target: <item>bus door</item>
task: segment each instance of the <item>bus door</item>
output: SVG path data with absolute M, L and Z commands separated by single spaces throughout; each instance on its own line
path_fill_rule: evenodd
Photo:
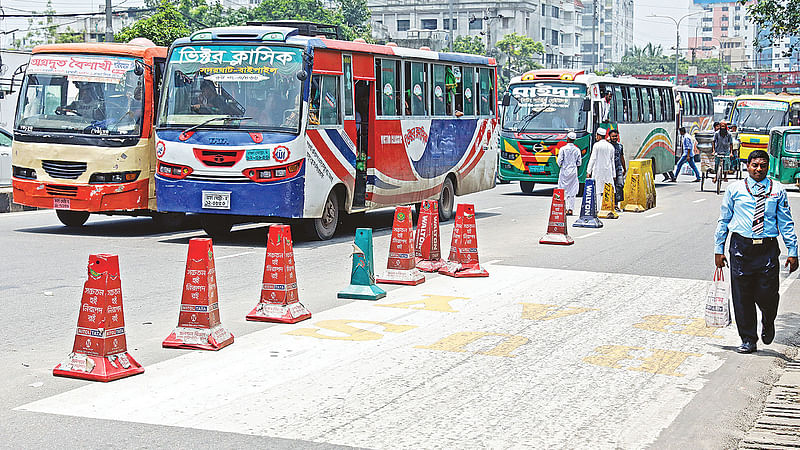
M 373 55 L 354 54 L 353 59 L 354 99 L 354 104 L 356 124 L 356 170 L 353 207 L 364 207 L 366 204 L 367 184 L 368 186 L 367 168 L 370 164 L 369 160 L 374 156 L 374 141 L 369 139 L 370 129 L 374 124 L 375 109 L 374 102 L 375 80 Z

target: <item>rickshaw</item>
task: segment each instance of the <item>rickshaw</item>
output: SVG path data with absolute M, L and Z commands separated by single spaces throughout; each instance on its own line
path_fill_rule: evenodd
M 800 188 L 800 126 L 783 126 L 772 128 L 770 132 L 769 147 L 769 169 L 768 176 L 772 179 L 783 184 L 794 184 Z
M 697 142 L 697 150 L 700 156 L 700 163 L 701 181 L 700 183 L 701 193 L 704 189 L 705 180 L 713 174 L 716 179 L 715 186 L 715 190 L 718 195 L 722 192 L 722 187 L 723 178 L 721 172 L 718 177 L 715 171 L 715 156 L 713 152 L 713 147 L 714 131 L 701 131 L 694 134 Z M 739 141 L 737 135 L 733 134 L 733 154 L 730 159 L 728 175 L 735 176 L 736 180 L 741 178 L 741 165 L 738 160 L 739 154 Z

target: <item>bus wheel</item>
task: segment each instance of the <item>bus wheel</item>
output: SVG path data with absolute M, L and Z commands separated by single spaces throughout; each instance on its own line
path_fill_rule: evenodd
M 68 227 L 78 227 L 83 226 L 90 216 L 89 212 L 82 211 L 64 210 L 56 210 L 57 216 L 61 223 Z
M 204 215 L 201 219 L 201 227 L 209 237 L 216 238 L 227 236 L 231 231 L 233 224 L 233 220 L 223 215 L 222 216 L 216 215 Z
M 330 240 L 334 235 L 340 220 L 339 202 L 338 197 L 335 191 L 331 191 L 326 201 L 323 209 L 321 218 L 312 219 L 307 222 L 308 226 L 308 230 L 311 238 L 317 240 Z
M 534 189 L 535 183 L 530 181 L 520 181 L 520 188 L 522 192 L 528 194 L 532 193 Z
M 164 231 L 171 231 L 179 229 L 183 225 L 185 214 L 172 212 L 154 212 L 151 217 L 152 217 L 155 227 L 159 230 Z
M 438 209 L 440 221 L 445 222 L 451 219 L 453 215 L 454 200 L 455 194 L 452 179 L 448 177 L 444 181 L 438 204 Z

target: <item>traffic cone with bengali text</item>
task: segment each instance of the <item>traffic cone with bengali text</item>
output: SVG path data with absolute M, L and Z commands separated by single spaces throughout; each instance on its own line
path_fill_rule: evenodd
M 417 269 L 424 272 L 436 272 L 446 263 L 441 257 L 439 223 L 438 202 L 434 200 L 424 200 L 421 205 L 414 241 L 416 265 Z
M 368 228 L 358 228 L 355 234 L 352 257 L 351 281 L 349 286 L 337 294 L 337 298 L 352 299 L 377 300 L 386 296 L 386 291 L 379 287 L 375 283 L 373 251 L 372 229 Z
M 603 226 L 602 222 L 597 218 L 596 199 L 596 187 L 595 180 L 591 179 L 586 179 L 582 204 L 579 218 L 573 223 L 572 227 L 595 228 L 602 228 Z
M 615 210 L 615 192 L 614 185 L 610 183 L 605 183 L 602 200 L 602 205 L 600 210 L 597 216 L 605 219 L 619 219 L 619 214 Z
M 386 272 L 375 280 L 379 283 L 410 285 L 417 285 L 425 281 L 425 276 L 415 267 L 415 257 L 413 233 L 413 226 L 410 206 L 397 206 L 395 211 Z
M 211 238 L 192 238 L 189 244 L 178 325 L 168 337 L 161 343 L 164 348 L 198 349 L 203 350 L 218 350 L 234 342 L 234 336 L 221 325 L 218 303 L 218 295 L 212 242 Z
M 478 253 L 474 204 L 459 204 L 457 208 L 454 229 L 451 244 L 450 254 L 447 263 L 439 271 L 441 274 L 454 277 L 488 277 L 489 273 L 484 269 L 480 267 Z
M 299 300 L 290 225 L 270 225 L 268 233 L 267 246 L 260 301 L 252 311 L 246 316 L 246 320 L 253 321 L 288 323 L 296 323 L 311 317 L 311 313 Z
M 546 235 L 539 239 L 539 244 L 570 245 L 574 244 L 574 239 L 567 234 L 564 190 L 558 188 L 553 190 L 553 195 L 547 231 Z
M 128 354 L 126 340 L 118 256 L 109 254 L 98 254 L 89 256 L 87 280 L 84 284 L 77 326 L 72 353 L 63 361 L 53 369 L 53 375 L 59 376 L 106 382 L 142 373 L 145 369 Z

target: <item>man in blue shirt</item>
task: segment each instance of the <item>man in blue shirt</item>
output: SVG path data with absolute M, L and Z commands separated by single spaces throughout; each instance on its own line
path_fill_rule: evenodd
M 727 262 L 724 252 L 724 246 L 729 230 L 732 234 L 729 247 L 731 278 L 731 291 L 736 322 L 742 345 L 736 349 L 740 353 L 755 353 L 758 339 L 756 304 L 762 312 L 762 341 L 768 345 L 774 338 L 774 325 L 779 299 L 779 259 L 780 251 L 777 240 L 778 233 L 782 236 L 788 251 L 788 257 L 785 264 L 791 273 L 798 269 L 798 247 L 792 216 L 785 190 L 775 182 L 766 178 L 769 167 L 769 157 L 763 149 L 750 152 L 747 165 L 749 177 L 731 184 L 726 189 L 716 231 L 715 266 L 722 269 Z
M 680 135 L 679 140 L 682 150 L 682 154 L 678 162 L 674 172 L 676 176 L 680 174 L 680 171 L 684 163 L 688 162 L 696 177 L 694 182 L 700 182 L 700 174 L 695 164 L 693 156 L 694 143 L 690 137 L 686 133 L 685 127 L 680 127 L 679 130 Z M 677 178 L 673 177 L 671 181 L 675 182 Z

